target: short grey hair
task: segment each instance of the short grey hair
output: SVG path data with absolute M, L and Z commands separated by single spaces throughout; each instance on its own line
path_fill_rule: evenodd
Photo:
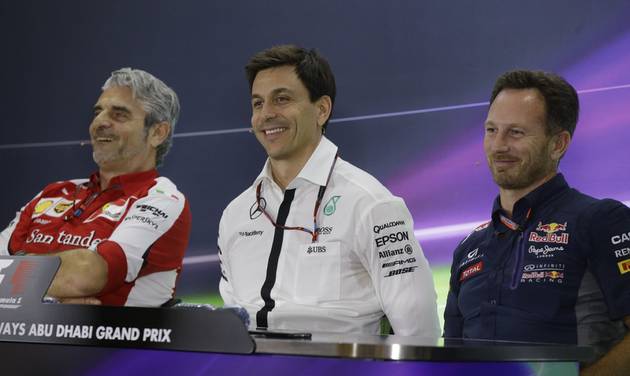
M 171 147 L 173 134 L 180 112 L 180 105 L 178 97 L 176 93 L 162 81 L 145 71 L 137 69 L 127 68 L 122 68 L 111 73 L 111 75 L 103 85 L 102 91 L 115 86 L 129 87 L 132 92 L 133 98 L 139 101 L 147 114 L 145 118 L 145 134 L 155 123 L 165 122 L 169 123 L 171 127 L 166 140 L 156 148 L 156 166 L 160 166 Z

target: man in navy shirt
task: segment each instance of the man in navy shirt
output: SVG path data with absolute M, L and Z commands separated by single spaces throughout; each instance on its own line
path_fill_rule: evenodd
M 577 123 L 579 104 L 576 90 L 558 75 L 543 72 L 513 71 L 500 76 L 495 85 L 485 126 L 484 148 L 489 166 L 500 193 L 493 205 L 491 221 L 475 229 L 455 250 L 451 271 L 450 288 L 445 314 L 444 337 L 449 338 L 476 338 L 587 345 L 593 346 L 599 359 L 583 370 L 581 374 L 630 374 L 630 337 L 626 335 L 630 320 L 630 209 L 614 199 L 598 200 L 570 188 L 558 168 L 559 161 L 567 150 Z

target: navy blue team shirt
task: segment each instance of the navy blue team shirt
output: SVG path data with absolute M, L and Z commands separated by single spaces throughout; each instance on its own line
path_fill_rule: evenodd
M 630 313 L 630 208 L 617 201 L 609 199 L 599 200 L 583 194 L 569 187 L 561 173 L 556 176 L 515 203 L 512 218 L 506 218 L 497 196 L 492 212 L 492 220 L 476 229 L 458 245 L 454 253 L 445 317 L 444 338 L 469 338 L 591 345 L 599 346 L 600 355 L 623 337 L 626 331 L 622 319 Z

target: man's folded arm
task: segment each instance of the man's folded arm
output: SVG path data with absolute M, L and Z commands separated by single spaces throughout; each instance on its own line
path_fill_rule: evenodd
M 98 294 L 106 286 L 108 277 L 108 265 L 104 258 L 97 252 L 87 249 L 75 249 L 55 254 L 61 258 L 61 265 L 48 291 L 49 295 L 60 299 L 67 298 L 89 297 Z

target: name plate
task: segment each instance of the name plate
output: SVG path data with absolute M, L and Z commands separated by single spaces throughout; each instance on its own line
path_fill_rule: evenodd
M 158 349 L 246 354 L 255 352 L 255 344 L 240 318 L 231 310 L 214 310 L 193 307 L 171 308 L 122 307 L 43 303 L 42 300 L 60 264 L 60 258 L 53 256 L 0 256 L 0 341 L 66 344 L 96 346 Z

